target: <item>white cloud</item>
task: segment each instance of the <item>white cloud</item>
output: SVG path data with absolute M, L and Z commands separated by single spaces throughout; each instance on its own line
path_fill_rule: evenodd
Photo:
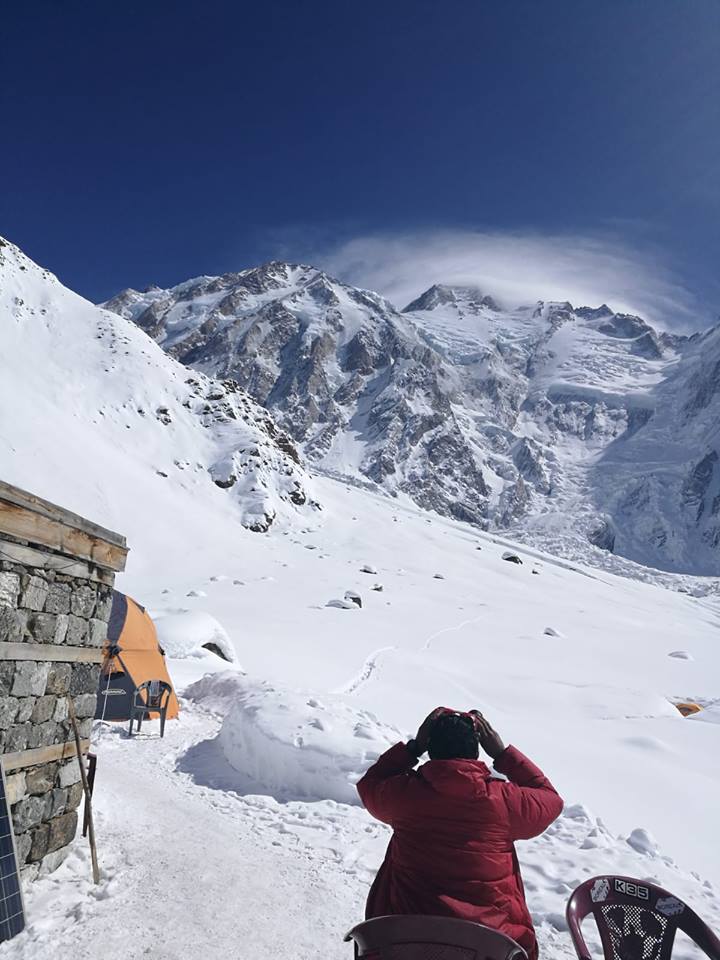
M 477 286 L 509 307 L 542 300 L 570 300 L 575 306 L 608 304 L 615 310 L 639 314 L 663 328 L 695 330 L 704 324 L 692 295 L 679 283 L 658 249 L 636 248 L 609 234 L 587 235 L 547 235 L 531 232 L 483 232 L 464 230 L 430 230 L 415 232 L 359 236 L 332 246 L 320 246 L 305 252 L 304 257 L 341 279 L 381 293 L 401 308 L 434 283 Z

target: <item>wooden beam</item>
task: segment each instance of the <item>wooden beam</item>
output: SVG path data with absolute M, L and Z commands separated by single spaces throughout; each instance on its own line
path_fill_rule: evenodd
M 0 533 L 5 533 L 22 540 L 49 547 L 71 557 L 90 561 L 102 567 L 118 572 L 124 570 L 128 549 L 124 546 L 120 546 L 94 536 L 80 529 L 66 525 L 61 522 L 8 501 L 0 495 Z
M 60 571 L 70 577 L 113 585 L 113 577 L 111 573 L 82 560 L 70 560 L 65 556 L 17 543 L 8 540 L 1 542 L 0 551 L 5 559 L 9 559 L 25 566 L 37 567 L 49 570 Z
M 0 481 L 0 531 L 22 540 L 39 544 L 81 560 L 88 560 L 97 565 L 116 572 L 124 569 L 128 550 L 125 538 L 82 517 L 19 488 Z
M 2 756 L 2 763 L 6 772 L 17 770 L 58 760 L 69 759 L 76 756 L 76 743 L 72 741 L 54 745 L 12 753 L 8 753 Z M 87 753 L 90 747 L 90 740 L 83 740 L 81 744 L 83 754 Z
M 0 480 L 0 499 L 42 516 L 86 533 L 92 537 L 123 548 L 127 545 L 123 536 L 88 520 L 68 510 L 12 485 Z
M 25 660 L 41 662 L 96 663 L 103 663 L 104 655 L 102 649 L 86 647 L 75 647 L 62 644 L 20 643 L 6 642 L 0 642 L 0 660 Z

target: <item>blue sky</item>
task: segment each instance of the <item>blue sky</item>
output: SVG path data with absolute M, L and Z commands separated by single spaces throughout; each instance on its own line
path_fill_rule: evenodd
M 195 275 L 243 268 L 274 256 L 314 260 L 395 296 L 437 280 L 475 277 L 489 287 L 517 278 L 517 297 L 560 295 L 607 299 L 655 312 L 667 323 L 707 323 L 720 309 L 720 3 L 716 0 L 530 0 L 422 0 L 302 2 L 134 2 L 30 2 L 5 6 L 2 33 L 0 231 L 90 299 L 104 299 L 124 286 L 167 285 Z

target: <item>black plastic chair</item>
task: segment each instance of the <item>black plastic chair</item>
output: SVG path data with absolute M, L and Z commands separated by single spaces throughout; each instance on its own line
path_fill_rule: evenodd
M 687 904 L 663 888 L 643 880 L 619 876 L 610 875 L 591 878 L 579 886 L 570 897 L 566 913 L 571 936 L 579 960 L 593 960 L 581 932 L 582 921 L 589 915 L 593 916 L 599 932 L 605 960 L 671 960 L 676 931 L 681 930 L 712 960 L 720 960 L 720 941 L 711 930 Z
M 345 935 L 345 942 L 354 941 L 354 957 L 358 960 L 527 960 L 527 954 L 515 941 L 498 931 L 480 924 L 456 918 L 414 915 L 396 915 L 376 918 L 360 923 Z
M 134 721 L 137 721 L 137 731 L 140 732 L 143 720 L 153 714 L 160 714 L 160 737 L 164 736 L 166 715 L 172 690 L 172 685 L 162 680 L 150 680 L 142 683 L 136 687 L 130 711 L 130 722 L 128 736 L 132 737 Z

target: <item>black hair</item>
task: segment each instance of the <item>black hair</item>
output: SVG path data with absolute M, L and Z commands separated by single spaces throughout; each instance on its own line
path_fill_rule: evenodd
M 431 759 L 478 759 L 479 749 L 477 737 L 472 720 L 468 717 L 457 714 L 447 714 L 439 717 L 432 726 L 429 734 L 428 747 L 428 752 Z

